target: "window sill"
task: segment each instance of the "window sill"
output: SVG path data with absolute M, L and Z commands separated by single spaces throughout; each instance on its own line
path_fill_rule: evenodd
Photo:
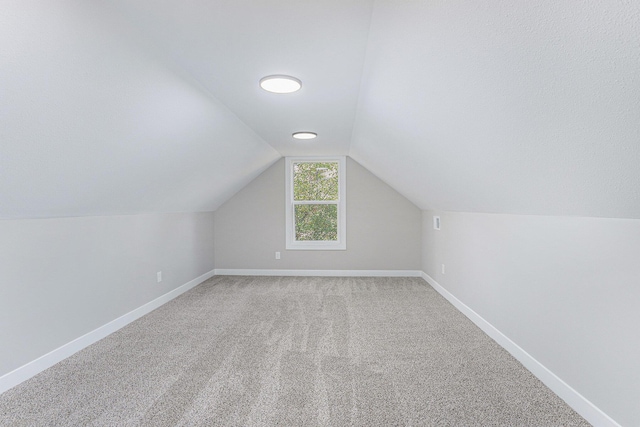
M 325 251 L 346 250 L 346 243 L 330 244 L 324 244 L 320 243 L 316 244 L 304 243 L 288 243 L 286 246 L 286 250 L 320 250 Z

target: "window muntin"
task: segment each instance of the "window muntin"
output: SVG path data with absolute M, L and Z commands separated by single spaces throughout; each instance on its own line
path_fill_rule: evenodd
M 287 200 L 287 249 L 320 250 L 339 250 L 346 249 L 345 198 L 345 176 L 346 170 L 344 157 L 334 158 L 286 158 Z

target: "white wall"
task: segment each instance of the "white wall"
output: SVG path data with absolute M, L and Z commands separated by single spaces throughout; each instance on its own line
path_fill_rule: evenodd
M 640 220 L 572 217 L 531 216 L 438 212 L 423 211 L 423 270 L 447 290 L 477 313 L 596 406 L 623 426 L 640 425 L 640 261 Z M 433 230 L 432 219 L 433 214 L 441 216 L 441 231 Z M 445 264 L 445 274 L 441 274 L 441 264 Z
M 419 270 L 421 246 L 421 212 L 417 207 L 353 160 L 347 157 L 347 251 L 313 251 L 285 250 L 285 162 L 282 158 L 216 211 L 216 269 L 287 269 L 332 270 Z M 275 251 L 281 251 L 281 260 L 275 259 Z
M 120 216 L 17 220 L 0 220 L 0 377 L 5 374 L 123 315 L 209 271 L 214 270 L 214 212 L 203 213 L 159 214 Z M 157 284 L 156 271 L 162 271 L 163 281 Z

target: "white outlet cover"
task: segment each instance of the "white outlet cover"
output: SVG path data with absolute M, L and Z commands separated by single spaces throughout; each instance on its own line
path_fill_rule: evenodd
M 157 272 L 157 281 L 159 284 L 162 280 L 162 272 L 160 271 L 161 272 Z
M 436 230 L 440 230 L 441 228 L 441 224 L 440 217 L 438 216 L 433 216 L 433 228 Z

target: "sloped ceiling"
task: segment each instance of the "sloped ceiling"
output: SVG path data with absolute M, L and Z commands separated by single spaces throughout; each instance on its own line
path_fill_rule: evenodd
M 492 0 L 444 1 L 380 1 L 374 8 L 357 118 L 350 153 L 355 159 L 423 208 L 460 211 L 640 218 L 640 1 L 571 1 L 538 0 L 517 2 Z
M 101 6 L 101 1 L 3 1 L 0 16 L 0 212 L 0 218 L 18 218 L 122 214 L 148 212 L 212 211 L 281 155 L 225 106 L 180 69 L 169 62 L 121 16 Z
M 369 0 L 333 0 L 311 1 L 287 0 L 202 0 L 198 1 L 114 0 L 122 14 L 134 25 L 161 47 L 166 56 L 192 76 L 265 140 L 284 155 L 344 155 L 348 153 L 356 110 L 372 6 Z M 262 77 L 274 74 L 294 75 L 304 83 L 301 91 L 288 95 L 274 95 L 259 88 L 258 82 Z M 302 143 L 291 138 L 292 132 L 315 129 L 320 136 L 312 142 Z
M 559 2 L 458 1 L 272 0 L 263 3 L 255 0 L 115 0 L 111 2 L 6 0 L 0 18 L 0 218 L 213 210 L 281 155 L 348 154 L 422 208 L 463 211 L 640 218 L 640 3 L 619 1 Z M 269 74 L 291 74 L 303 80 L 303 90 L 291 95 L 274 95 L 259 90 L 258 79 Z M 293 143 L 292 131 L 315 130 L 320 136 L 314 142 Z

